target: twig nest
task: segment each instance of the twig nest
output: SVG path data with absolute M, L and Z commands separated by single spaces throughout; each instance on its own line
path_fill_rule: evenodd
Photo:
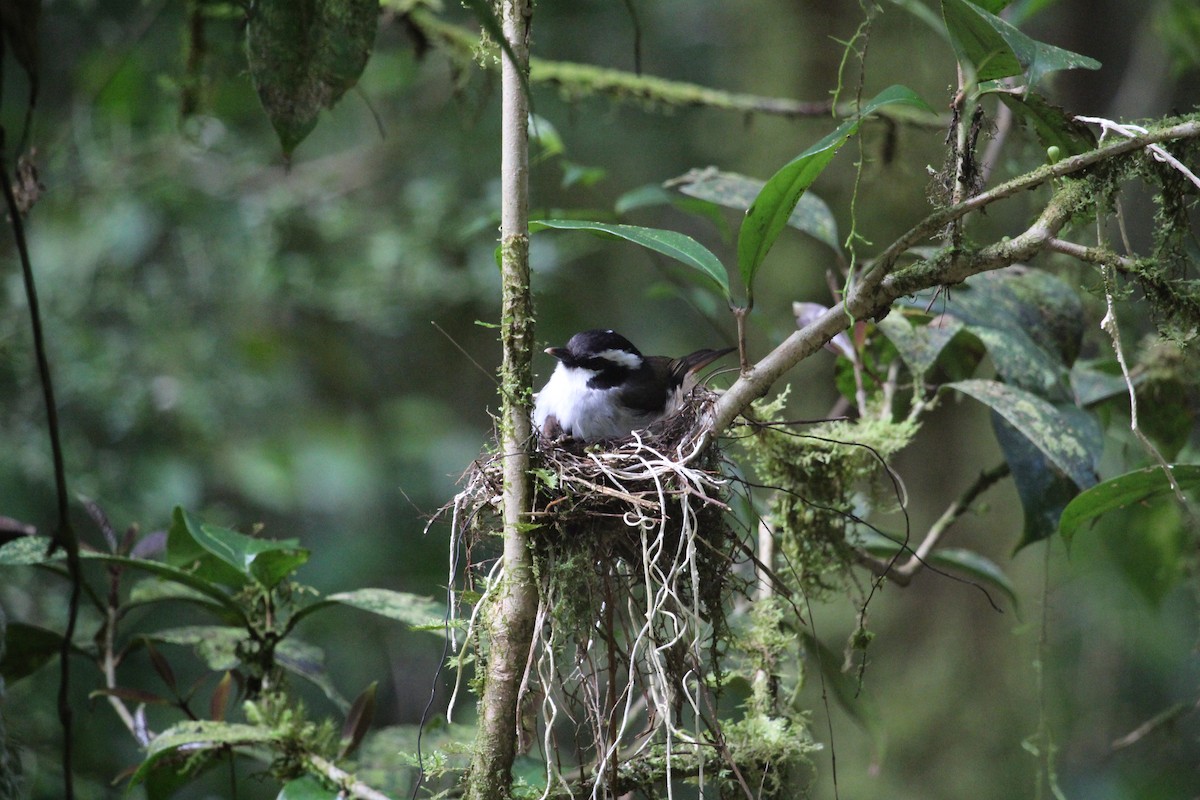
M 679 411 L 644 430 L 618 440 L 588 444 L 573 440 L 555 441 L 540 436 L 533 464 L 537 481 L 532 517 L 553 535 L 571 537 L 608 528 L 640 540 L 640 531 L 677 529 L 682 524 L 695 527 L 695 515 L 725 510 L 725 480 L 718 471 L 719 451 L 706 430 L 717 395 L 700 387 L 687 395 Z M 678 517 L 681 512 L 694 518 L 686 522 Z

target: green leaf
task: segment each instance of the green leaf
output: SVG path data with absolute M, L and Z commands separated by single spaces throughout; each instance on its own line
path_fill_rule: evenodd
M 1135 504 L 1140 504 L 1173 492 L 1162 467 L 1155 466 L 1141 469 L 1104 481 L 1083 492 L 1073 499 L 1063 512 L 1058 524 L 1058 532 L 1069 545 L 1075 535 L 1082 526 L 1109 512 Z M 1184 465 L 1170 465 L 1171 472 L 1181 489 L 1188 491 L 1200 490 L 1200 465 Z
M 923 310 L 936 302 L 940 311 L 970 325 L 996 329 L 1026 337 L 1056 360 L 1066 365 L 1072 364 L 1078 356 L 1083 338 L 1085 315 L 1078 291 L 1059 278 L 1042 270 L 1020 267 L 1009 267 L 972 276 L 965 284 L 954 288 L 948 300 L 939 301 L 931 291 L 919 293 L 913 298 L 900 301 L 906 306 Z
M 715 203 L 691 197 L 680 197 L 677 193 L 668 191 L 662 184 L 647 184 L 624 193 L 614 203 L 614 212 L 620 217 L 638 209 L 662 206 L 670 206 L 690 214 L 703 217 L 713 223 L 724 240 L 730 240 L 730 226 L 720 209 Z
M 308 560 L 309 552 L 301 547 L 296 539 L 278 541 L 255 538 L 226 528 L 196 523 L 182 508 L 176 508 L 174 520 L 168 541 L 169 550 L 176 542 L 178 528 L 182 526 L 192 541 L 201 549 L 233 569 L 240 578 L 233 585 L 244 583 L 251 579 L 268 589 L 273 588 Z
M 914 324 L 910 318 L 899 314 L 892 314 L 877 323 L 878 330 L 895 346 L 900 356 L 911 372 L 918 376 L 926 374 L 934 365 L 944 349 L 964 327 L 959 320 L 949 317 L 943 317 L 930 324 Z
M 1071 397 L 1068 369 L 1040 347 L 1021 330 L 1013 328 L 1003 329 L 970 325 L 965 328 L 980 340 L 990 356 L 998 374 L 1008 383 L 1054 402 L 1067 402 Z
M 175 601 L 195 604 L 221 617 L 224 621 L 236 624 L 241 620 L 240 615 L 231 615 L 225 605 L 215 602 L 207 595 L 180 583 L 159 578 L 147 578 L 139 581 L 131 588 L 126 608 L 131 608 L 160 602 Z
M 305 776 L 292 780 L 283 786 L 276 800 L 337 800 L 342 796 L 338 791 L 326 788 L 318 779 L 310 775 Z
M 692 170 L 682 176 L 668 181 L 668 185 L 691 197 L 708 201 L 725 207 L 743 211 L 749 209 L 763 189 L 765 182 L 736 173 L 719 171 L 713 168 Z M 817 196 L 807 192 L 801 195 L 786 224 L 812 236 L 837 252 L 842 252 L 835 219 L 827 204 Z
M 379 588 L 366 588 L 347 592 L 332 594 L 300 610 L 294 617 L 296 621 L 315 611 L 337 605 L 344 605 L 377 614 L 406 624 L 412 629 L 428 631 L 444 635 L 444 621 L 448 613 L 445 605 L 437 601 L 416 595 Z
M 16 538 L 0 546 L 0 566 L 26 566 L 41 565 L 64 559 L 65 555 L 56 551 L 52 557 L 48 555 L 52 539 L 48 537 L 35 535 L 29 535 Z
M 1094 455 L 1085 439 L 1077 430 L 1074 421 L 1045 400 L 1018 388 L 994 381 L 971 379 L 948 384 L 944 387 L 964 393 L 987 405 L 1001 416 L 1045 455 L 1055 467 L 1067 476 L 1081 489 L 1088 488 L 1096 483 Z
M 244 621 L 245 617 L 239 606 L 233 601 L 225 590 L 210 581 L 176 567 L 155 561 L 84 550 L 80 552 L 81 559 L 96 560 L 106 564 L 148 572 L 161 578 L 188 587 L 213 600 L 228 614 L 232 614 L 236 619 Z M 16 539 L 0 547 L 0 566 L 35 565 L 47 564 L 65 559 L 65 555 L 60 549 L 52 556 L 46 556 L 50 541 L 49 537 L 29 536 Z
M 1071 367 L 1070 378 L 1072 390 L 1077 406 L 1088 407 L 1119 395 L 1128 395 L 1128 388 L 1116 359 L 1109 359 L 1102 362 L 1077 362 Z
M 1085 56 L 1034 40 L 988 10 L 966 0 L 942 0 L 943 17 L 957 56 L 961 62 L 969 63 L 975 68 L 977 81 L 981 82 L 1025 74 L 1027 88 L 1032 90 L 1046 73 L 1072 68 L 1099 69 L 1101 63 Z
M 1050 459 L 1027 438 L 998 414 L 993 412 L 991 420 L 996 438 L 1011 473 L 1023 512 L 1023 532 L 1013 552 L 1054 535 L 1062 510 L 1081 490 L 1072 480 L 1054 466 Z
M 1063 109 L 1051 103 L 1035 92 L 1020 94 L 997 85 L 995 93 L 1013 112 L 1015 116 L 1029 124 L 1043 147 L 1059 147 L 1063 156 L 1078 155 L 1094 149 L 1098 143 L 1093 132 L 1085 125 L 1077 121 Z
M 727 300 L 730 296 L 727 275 L 724 267 L 714 254 L 689 236 L 673 231 L 621 224 L 612 224 L 579 220 L 549 219 L 530 222 L 531 231 L 549 228 L 568 230 L 583 230 L 602 235 L 613 235 L 668 256 L 696 270 L 716 288 Z
M 893 104 L 901 104 L 931 110 L 918 95 L 906 87 L 895 85 L 882 91 L 864 105 L 856 116 L 843 122 L 838 128 L 802 153 L 774 174 L 764 185 L 747 211 L 740 230 L 737 246 L 738 267 L 750 301 L 755 276 L 762 263 L 790 218 L 800 199 L 848 139 L 856 133 L 864 119 L 882 107 Z
M 359 79 L 373 48 L 380 13 L 379 0 L 256 0 L 251 7 L 246 33 L 247 53 L 250 75 L 261 102 L 275 129 L 285 156 L 290 157 L 295 148 L 314 129 L 321 108 L 331 108 Z
M 130 778 L 130 787 L 138 785 L 155 766 L 158 762 L 184 748 L 190 753 L 195 753 L 218 748 L 273 744 L 280 740 L 279 734 L 271 728 L 263 726 L 207 721 L 185 721 L 172 726 L 152 739 L 147 748 L 147 757 Z

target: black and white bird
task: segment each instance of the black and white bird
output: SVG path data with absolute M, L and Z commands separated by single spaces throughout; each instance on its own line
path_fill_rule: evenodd
M 587 442 L 623 437 L 677 411 L 681 403 L 689 376 L 735 348 L 701 350 L 679 358 L 645 356 L 625 337 L 611 330 L 594 329 L 574 334 L 565 347 L 551 347 L 544 351 L 559 361 L 546 386 L 536 395 L 533 422 L 538 431 L 549 437 L 568 435 Z

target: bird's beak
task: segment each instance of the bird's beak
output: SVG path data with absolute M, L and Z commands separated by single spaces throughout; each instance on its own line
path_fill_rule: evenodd
M 548 347 L 544 352 L 557 359 L 561 359 L 568 355 L 569 351 L 565 348 L 561 347 Z

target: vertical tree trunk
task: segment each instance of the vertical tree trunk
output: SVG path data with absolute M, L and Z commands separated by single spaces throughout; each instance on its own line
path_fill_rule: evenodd
M 521 73 L 527 73 L 531 0 L 501 0 L 499 7 L 502 25 L 515 60 L 508 54 L 502 55 L 502 207 L 501 211 L 502 293 L 501 337 L 503 352 L 501 373 L 502 411 L 501 447 L 504 455 L 504 484 L 503 499 L 504 575 L 486 615 L 489 642 L 476 743 L 466 787 L 467 800 L 497 800 L 506 796 L 511 786 L 511 767 L 516 753 L 518 693 L 532 638 L 537 599 L 532 576 L 528 524 L 531 494 L 528 472 L 531 434 L 530 401 L 533 320 L 528 261 L 528 102 Z

